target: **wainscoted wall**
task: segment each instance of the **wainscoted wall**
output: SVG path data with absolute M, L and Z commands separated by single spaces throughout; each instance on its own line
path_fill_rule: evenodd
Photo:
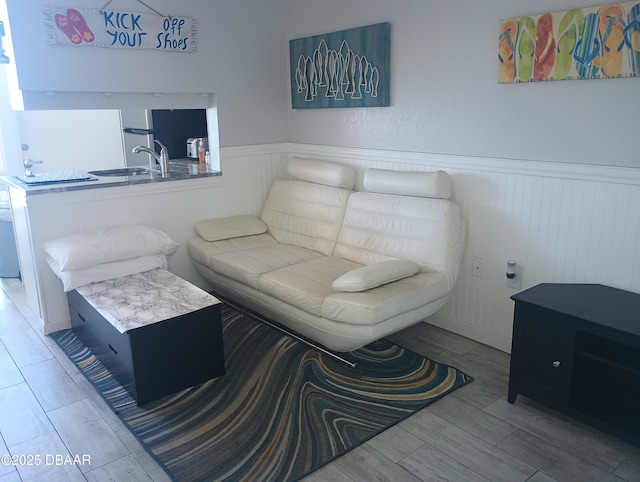
M 47 241 L 82 231 L 113 226 L 145 223 L 163 230 L 182 246 L 169 258 L 169 267 L 172 272 L 199 286 L 206 287 L 205 281 L 196 271 L 186 249 L 186 241 L 195 234 L 194 227 L 196 222 L 206 219 L 242 213 L 259 213 L 269 188 L 275 179 L 287 176 L 284 168 L 289 155 L 286 149 L 262 146 L 258 149 L 243 149 L 225 156 L 224 176 L 163 183 L 46 193 L 26 196 L 21 189 L 11 189 L 15 229 L 20 250 L 21 270 L 28 304 L 43 321 L 42 330 L 45 334 L 70 327 L 68 307 L 62 284 L 48 266 L 42 247 Z
M 514 259 L 524 267 L 523 289 L 544 282 L 600 283 L 640 293 L 640 169 L 592 166 L 573 164 L 443 155 L 294 144 L 223 148 L 221 155 L 225 181 L 241 184 L 233 194 L 234 206 L 228 208 L 236 213 L 246 208 L 251 212 L 258 212 L 273 179 L 283 176 L 286 159 L 291 156 L 319 158 L 352 165 L 359 171 L 357 190 L 361 188 L 362 174 L 367 167 L 417 171 L 440 169 L 447 171 L 453 178 L 455 199 L 462 207 L 469 224 L 469 236 L 460 281 L 448 305 L 428 322 L 506 351 L 510 351 L 513 307 L 510 297 L 517 291 L 506 287 L 506 259 Z M 471 262 L 474 255 L 484 259 L 484 273 L 482 279 L 471 275 Z
M 212 206 L 215 214 L 210 217 L 217 217 L 225 215 L 246 214 L 258 215 L 261 211 L 272 184 L 275 180 L 287 178 L 286 165 L 291 156 L 288 144 L 272 144 L 251 146 L 225 147 L 220 149 L 222 177 L 224 187 L 223 194 L 225 201 L 219 206 Z M 223 214 L 219 214 L 223 208 Z
M 524 268 L 523 289 L 542 282 L 601 283 L 640 293 L 640 169 L 443 155 L 297 144 L 268 144 L 220 149 L 223 177 L 206 186 L 196 182 L 187 190 L 169 185 L 157 193 L 121 188 L 88 191 L 74 195 L 67 193 L 34 196 L 22 230 L 33 237 L 34 254 L 33 285 L 27 294 L 30 304 L 45 320 L 44 332 L 65 328 L 68 316 L 60 284 L 47 267 L 40 249 L 45 241 L 80 230 L 103 226 L 145 222 L 164 230 L 183 245 L 169 261 L 171 271 L 206 289 L 206 283 L 194 269 L 183 243 L 194 234 L 193 224 L 204 219 L 239 214 L 259 214 L 274 179 L 286 178 L 286 163 L 291 156 L 318 158 L 351 165 L 358 171 L 357 189 L 362 189 L 362 174 L 366 168 L 426 171 L 440 169 L 447 171 L 454 181 L 454 196 L 469 222 L 469 235 L 459 283 L 448 305 L 428 322 L 506 351 L 510 351 L 513 304 L 509 297 L 516 292 L 506 286 L 506 259 L 516 259 Z M 483 278 L 470 275 L 473 256 L 484 258 Z

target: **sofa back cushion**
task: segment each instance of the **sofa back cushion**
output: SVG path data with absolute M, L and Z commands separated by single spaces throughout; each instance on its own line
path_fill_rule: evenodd
M 446 172 L 441 170 L 429 172 L 416 172 L 392 171 L 380 169 L 368 169 L 364 174 L 363 184 L 366 191 L 373 192 L 411 196 L 446 199 L 450 199 L 452 195 L 452 182 L 449 176 Z
M 291 178 L 335 187 L 341 187 L 347 189 L 353 189 L 355 184 L 356 176 L 354 169 L 349 166 L 321 160 L 298 158 L 294 157 L 287 163 L 287 173 Z
M 314 250 L 328 256 L 333 252 L 351 190 L 345 186 L 352 186 L 355 181 L 355 172 L 349 167 L 323 161 L 293 158 L 289 164 L 287 172 L 296 179 L 279 180 L 274 183 L 267 199 L 260 218 L 268 227 L 268 232 L 279 242 Z
M 465 234 L 465 222 L 458 204 L 448 200 L 399 196 L 375 193 L 358 192 L 351 195 L 333 255 L 367 265 L 391 259 L 409 259 L 420 265 L 422 271 L 440 271 L 452 276 L 456 280 L 460 268 Z
M 437 271 L 444 272 L 453 284 L 459 274 L 466 235 L 466 222 L 463 217 L 459 206 L 451 200 L 435 198 L 368 192 L 355 192 L 350 197 L 342 226 L 333 255 L 367 265 L 391 259 L 408 259 L 420 265 L 422 271 Z M 390 182 L 385 190 L 393 184 L 394 171 L 388 171 Z M 397 176 L 407 182 L 411 177 L 405 172 Z M 406 185 L 400 188 L 405 193 L 411 187 Z M 363 183 L 367 187 L 367 172 Z M 420 176 L 415 176 L 416 182 L 421 182 Z M 380 172 L 376 172 L 376 176 L 380 176 Z

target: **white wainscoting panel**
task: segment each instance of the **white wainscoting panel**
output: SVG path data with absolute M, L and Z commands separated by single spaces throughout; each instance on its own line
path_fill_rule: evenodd
M 290 157 L 287 144 L 271 144 L 267 145 L 220 148 L 222 177 L 224 184 L 222 205 L 217 210 L 216 217 L 240 214 L 251 214 L 258 215 L 261 211 L 272 184 L 275 180 L 287 178 L 286 165 Z
M 359 173 L 357 188 L 361 188 L 362 174 L 366 168 L 422 171 L 440 169 L 447 171 L 453 179 L 455 200 L 460 204 L 469 223 L 469 236 L 459 283 L 448 305 L 427 321 L 505 351 L 510 351 L 513 313 L 513 302 L 509 297 L 517 292 L 506 286 L 506 261 L 513 258 L 524 268 L 523 289 L 545 282 L 560 283 L 599 283 L 640 293 L 640 169 L 591 166 L 572 164 L 484 158 L 290 144 L 290 155 L 330 160 L 355 166 Z M 471 262 L 474 255 L 484 259 L 484 273 L 482 278 L 471 276 Z

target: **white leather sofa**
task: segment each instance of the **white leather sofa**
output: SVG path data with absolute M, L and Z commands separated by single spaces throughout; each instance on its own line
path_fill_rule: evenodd
M 466 223 L 457 204 L 451 200 L 451 180 L 445 172 L 406 172 L 371 169 L 365 171 L 362 183 L 365 191 L 353 192 L 356 176 L 352 167 L 323 161 L 293 158 L 286 168 L 291 179 L 275 181 L 260 216 L 237 216 L 207 220 L 195 224 L 197 235 L 188 240 L 187 247 L 196 268 L 219 294 L 335 351 L 350 351 L 425 319 L 446 305 L 459 274 L 466 234 Z

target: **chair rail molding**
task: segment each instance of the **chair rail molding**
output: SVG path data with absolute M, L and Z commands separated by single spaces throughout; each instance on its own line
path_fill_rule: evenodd
M 595 181 L 635 185 L 640 186 L 640 168 L 635 168 L 611 166 L 530 160 L 497 158 L 406 151 L 368 149 L 290 143 L 289 150 L 293 155 L 306 156 L 316 156 L 326 159 L 332 158 L 337 161 L 360 161 L 364 160 L 371 162 L 429 166 L 445 169 L 471 169 L 475 171 L 484 171 L 579 180 Z

